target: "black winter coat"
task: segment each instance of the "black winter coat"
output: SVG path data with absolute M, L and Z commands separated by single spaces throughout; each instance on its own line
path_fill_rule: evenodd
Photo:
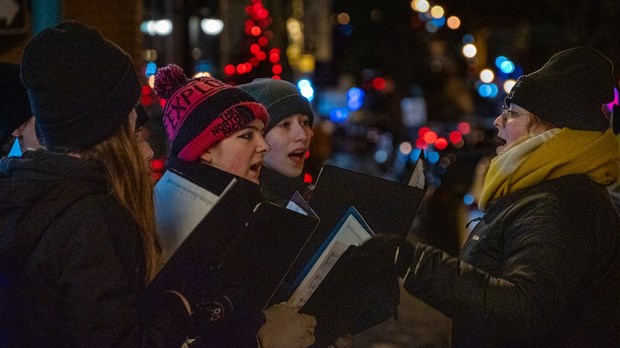
M 583 176 L 572 175 L 545 182 L 500 198 L 491 203 L 487 213 L 471 233 L 458 260 L 430 247 L 417 245 L 412 265 L 405 279 L 405 288 L 453 319 L 453 345 L 459 347 L 620 347 L 620 227 L 619 218 L 604 187 Z
M 160 306 L 147 310 L 138 306 L 145 284 L 144 258 L 139 232 L 133 220 L 108 190 L 104 170 L 77 158 L 37 151 L 22 159 L 11 158 L 0 161 L 0 307 L 1 316 L 0 346 L 91 347 L 107 346 L 124 347 L 150 346 L 179 347 L 184 341 L 189 330 L 189 317 L 182 303 L 172 295 L 164 295 Z
M 194 348 L 256 347 L 257 343 L 256 338 L 257 332 L 265 322 L 264 316 L 261 312 L 245 310 L 244 298 L 251 297 L 253 284 L 248 284 L 234 274 L 221 267 L 217 267 L 217 274 L 212 277 L 212 287 L 209 299 L 220 299 L 225 297 L 227 301 L 219 300 L 217 301 L 225 306 L 224 311 L 230 315 L 208 324 L 201 330 L 200 335 L 190 346 Z M 252 182 L 211 166 L 184 161 L 172 157 L 167 164 L 168 168 L 179 172 L 197 184 L 218 195 L 225 189 L 233 178 L 237 179 L 242 188 L 249 205 L 253 207 L 265 200 L 258 185 Z M 229 243 L 228 247 L 235 244 L 234 238 Z
M 284 206 L 286 206 L 295 192 L 299 192 L 303 196 L 310 185 L 304 182 L 303 174 L 297 177 L 291 178 L 280 173 L 265 166 L 262 166 L 259 178 L 263 192 L 263 195 L 271 202 Z

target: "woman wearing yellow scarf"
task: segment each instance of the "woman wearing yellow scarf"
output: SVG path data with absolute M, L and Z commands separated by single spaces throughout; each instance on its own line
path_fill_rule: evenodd
M 605 187 L 618 179 L 620 162 L 618 144 L 600 108 L 613 99 L 612 63 L 595 49 L 579 47 L 557 53 L 539 70 L 519 79 L 506 99 L 506 108 L 494 122 L 505 145 L 498 147 L 498 156 L 491 162 L 479 204 L 485 215 L 471 233 L 458 258 L 451 257 L 437 249 L 419 243 L 413 244 L 376 237 L 359 249 L 385 256 L 385 260 L 393 260 L 396 251 L 395 274 L 402 276 L 407 290 L 453 319 L 452 344 L 458 347 L 620 347 L 620 220 Z

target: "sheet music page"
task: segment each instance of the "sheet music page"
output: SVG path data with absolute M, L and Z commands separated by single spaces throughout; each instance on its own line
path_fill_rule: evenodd
M 424 154 L 423 149 L 421 153 L 415 164 L 414 169 L 409 179 L 408 184 L 409 186 L 416 187 L 421 189 L 425 189 L 426 185 L 426 180 L 424 170 Z
M 310 270 L 301 282 L 289 299 L 287 303 L 297 306 L 302 307 L 318 287 L 340 257 L 347 249 L 351 245 L 359 246 L 365 241 L 372 237 L 372 232 L 370 232 L 358 221 L 356 217 L 349 212 L 347 218 L 336 233 L 334 237 L 323 251 Z
M 165 263 L 217 202 L 219 197 L 202 187 L 171 171 L 166 171 L 154 188 L 154 194 L 155 214 L 158 237 L 162 250 L 162 258 Z
M 291 198 L 288 203 L 286 207 L 288 209 L 294 211 L 303 215 L 310 216 L 318 219 L 319 218 L 314 211 L 304 199 L 298 191 L 296 191 Z

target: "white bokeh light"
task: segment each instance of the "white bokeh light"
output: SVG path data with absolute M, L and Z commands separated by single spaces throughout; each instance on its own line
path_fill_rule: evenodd
M 467 44 L 463 46 L 462 51 L 463 55 L 467 58 L 471 58 L 475 57 L 477 53 L 477 49 L 475 45 L 473 44 Z
M 218 35 L 222 31 L 224 27 L 224 23 L 222 20 L 218 19 L 209 18 L 205 18 L 201 20 L 201 28 L 205 34 L 210 35 Z

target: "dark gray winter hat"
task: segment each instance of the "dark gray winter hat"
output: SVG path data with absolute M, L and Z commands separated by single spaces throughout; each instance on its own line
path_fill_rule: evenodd
M 44 29 L 28 43 L 24 50 L 21 67 L 22 80 L 28 91 L 30 103 L 43 144 L 50 150 L 73 150 L 84 149 L 101 142 L 114 133 L 126 121 L 140 94 L 140 84 L 130 56 L 115 44 L 103 37 L 98 30 L 75 21 L 68 21 L 51 28 Z
M 521 76 L 505 99 L 506 105 L 514 103 L 524 108 L 548 122 L 560 128 L 564 127 L 576 130 L 603 131 L 609 127 L 609 122 L 604 115 L 601 109 L 603 104 L 610 102 L 614 99 L 613 66 L 611 61 L 595 49 L 584 47 L 576 47 L 556 53 L 541 69 L 530 74 Z
M 286 117 L 296 114 L 303 114 L 308 116 L 312 125 L 314 118 L 314 114 L 309 102 L 300 92 L 296 86 L 287 81 L 268 78 L 258 78 L 247 84 L 243 84 L 238 86 L 267 108 L 269 115 L 269 123 L 265 129 L 265 134 Z

